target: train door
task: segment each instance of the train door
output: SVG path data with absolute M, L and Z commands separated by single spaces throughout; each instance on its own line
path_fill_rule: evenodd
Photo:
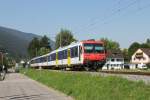
M 58 67 L 58 52 L 56 52 L 56 67 Z
M 68 60 L 67 58 L 68 65 L 69 67 L 71 63 L 70 50 L 71 49 L 68 49 L 67 56 Z

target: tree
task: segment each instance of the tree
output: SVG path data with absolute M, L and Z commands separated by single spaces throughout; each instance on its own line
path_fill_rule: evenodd
M 43 36 L 40 40 L 37 38 L 33 38 L 33 39 L 29 44 L 28 48 L 28 52 L 31 58 L 37 56 L 43 55 L 49 53 L 51 51 L 50 40 L 47 36 Z
M 56 44 L 55 42 L 56 49 L 63 46 L 66 46 L 75 41 L 77 40 L 73 37 L 73 36 L 71 31 L 65 29 L 61 29 L 61 30 L 56 37 Z
M 38 51 L 40 48 L 40 43 L 39 39 L 35 37 L 36 38 L 32 38 L 34 39 L 29 43 L 28 50 L 28 52 L 31 58 L 32 57 L 38 56 Z
M 41 38 L 40 42 L 40 46 L 41 48 L 44 47 L 51 50 L 50 41 L 50 39 L 45 35 Z
M 141 44 L 137 42 L 132 43 L 129 48 L 128 50 L 130 59 L 131 57 L 136 50 L 140 48 L 150 48 L 150 38 L 149 40 L 148 38 L 146 42 Z
M 120 46 L 118 42 L 111 40 L 107 38 L 102 38 L 99 40 L 104 41 L 104 45 L 107 50 L 116 50 L 120 49 Z
M 41 50 L 38 51 L 38 55 L 41 55 L 39 56 L 49 53 L 51 50 L 49 48 L 43 47 L 39 49 Z
M 140 46 L 140 48 L 150 48 L 150 44 L 149 46 L 147 43 L 142 43 Z
M 38 55 L 43 55 L 48 53 L 52 50 L 50 44 L 50 40 L 45 34 L 40 40 L 40 49 L 38 51 Z
M 131 44 L 128 50 L 129 57 L 131 58 L 131 57 L 136 50 L 142 46 L 137 42 L 135 42 Z
M 146 43 L 150 48 L 150 39 L 147 39 Z
M 122 51 L 124 59 L 125 62 L 129 62 L 129 58 L 130 60 L 128 53 L 128 49 L 123 49 Z

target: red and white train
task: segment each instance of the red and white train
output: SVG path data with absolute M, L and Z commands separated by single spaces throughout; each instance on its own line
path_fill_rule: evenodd
M 65 47 L 60 48 L 49 53 L 45 55 L 33 58 L 30 62 L 31 67 L 44 67 L 53 68 L 51 67 L 60 68 L 85 68 L 86 70 L 95 69 L 101 68 L 102 66 L 105 62 L 106 58 L 106 54 L 104 46 L 104 43 L 102 41 L 88 40 L 84 40 L 79 42 L 73 43 Z

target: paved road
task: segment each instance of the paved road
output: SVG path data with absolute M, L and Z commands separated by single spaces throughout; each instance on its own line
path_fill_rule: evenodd
M 9 73 L 11 74 L 7 74 L 6 79 L 4 81 L 0 81 L 0 100 L 72 100 L 72 98 L 71 97 L 67 97 L 67 96 L 59 92 L 52 89 L 47 88 L 47 87 L 36 82 L 30 79 L 25 76 L 21 75 L 23 74 L 15 73 Z

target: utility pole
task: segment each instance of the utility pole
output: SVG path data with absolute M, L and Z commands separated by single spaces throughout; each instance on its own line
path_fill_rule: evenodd
M 38 55 L 38 51 L 36 47 L 36 56 L 35 54 L 36 58 Z
M 1 59 L 1 63 L 3 66 L 3 54 L 4 53 L 0 52 Z
M 2 66 L 3 64 L 3 53 L 1 53 L 2 55 L 1 54 L 2 60 Z
M 8 53 L 4 53 L 0 52 L 1 53 L 2 65 L 4 64 L 4 55 L 6 57 L 7 54 L 8 56 Z

